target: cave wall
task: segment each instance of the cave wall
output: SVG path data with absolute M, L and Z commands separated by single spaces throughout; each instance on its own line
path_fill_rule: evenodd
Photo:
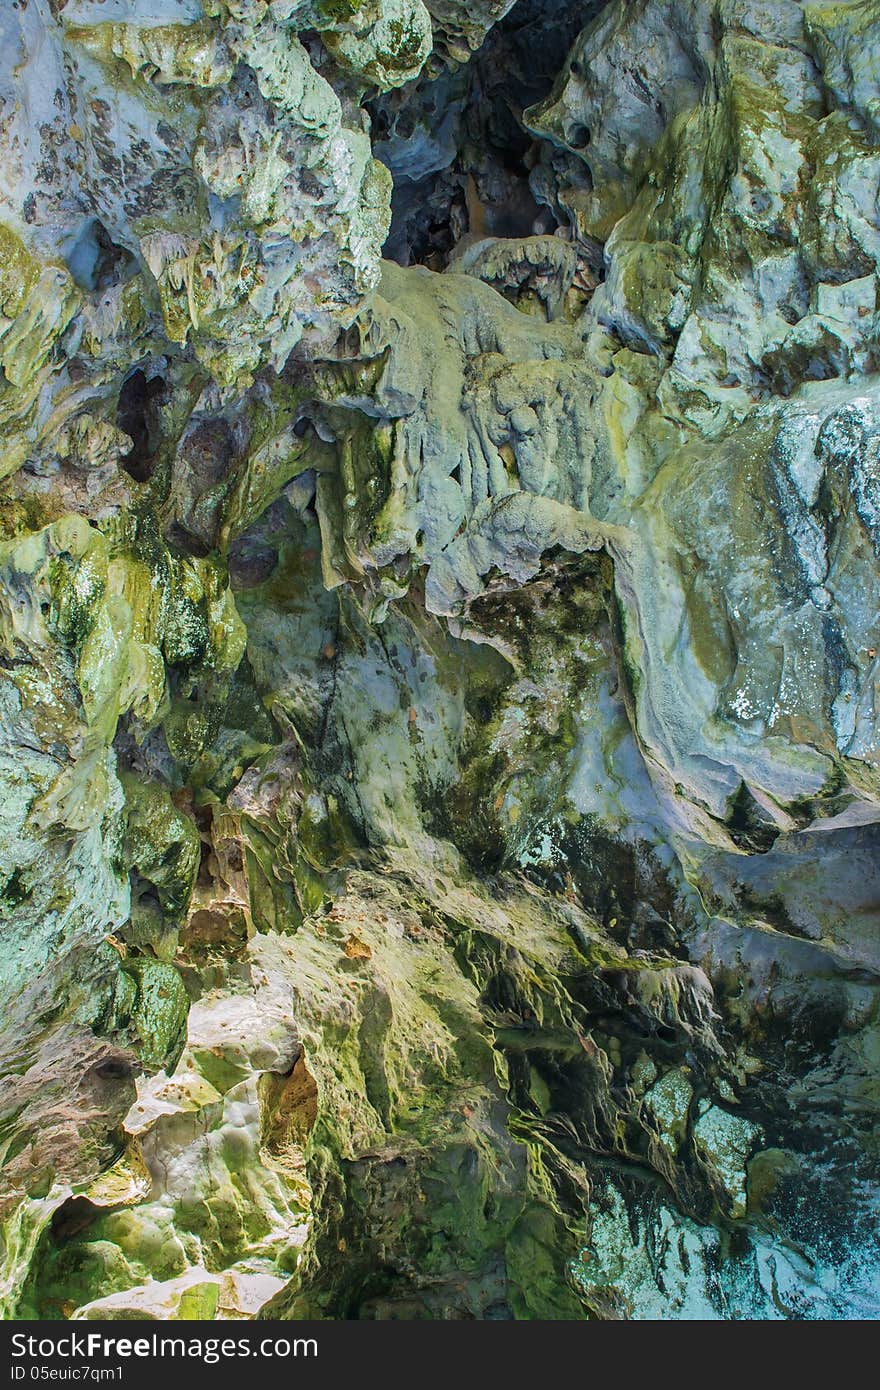
M 880 4 L 747 0 L 476 0 L 24 0 L 0 14 L 0 912 L 0 1299 L 5 1317 L 854 1318 L 878 1313 L 877 1184 L 880 496 Z

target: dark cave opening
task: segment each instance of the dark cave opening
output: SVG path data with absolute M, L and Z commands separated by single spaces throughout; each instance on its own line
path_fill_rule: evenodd
M 68 267 L 76 285 L 90 292 L 99 292 L 114 285 L 123 284 L 137 274 L 138 266 L 136 258 L 128 249 L 114 242 L 102 222 L 94 218 L 88 221 L 81 231 L 67 257 Z
M 78 1195 L 69 1198 L 53 1212 L 50 1224 L 51 1236 L 58 1242 L 67 1241 L 84 1231 L 90 1226 L 98 1215 L 100 1209 L 85 1197 Z
M 117 411 L 117 427 L 132 439 L 132 448 L 121 460 L 122 467 L 136 482 L 147 483 L 153 475 L 159 443 L 159 407 L 165 399 L 167 387 L 163 376 L 148 378 L 143 369 L 138 368 L 131 372 L 123 382 L 119 397 Z
M 537 158 L 537 144 L 522 122 L 523 110 L 547 98 L 578 33 L 601 5 L 564 0 L 548 5 L 539 0 L 521 0 L 491 29 L 483 45 L 464 67 L 429 71 L 426 75 L 367 104 L 373 124 L 374 153 L 391 171 L 394 181 L 391 228 L 384 249 L 385 256 L 403 265 L 422 264 L 440 272 L 462 238 L 482 235 L 515 238 L 553 232 L 557 224 L 552 212 L 534 197 L 529 176 Z M 571 133 L 577 149 L 587 147 L 591 132 L 582 125 Z

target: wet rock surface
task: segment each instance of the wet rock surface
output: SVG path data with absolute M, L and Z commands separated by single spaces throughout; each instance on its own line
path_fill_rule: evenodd
M 846 1318 L 878 1316 L 878 975 L 880 414 L 877 277 L 880 254 L 880 6 L 759 0 L 333 4 L 326 0 L 33 0 L 0 17 L 0 779 L 0 989 L 0 1297 L 6 1318 Z

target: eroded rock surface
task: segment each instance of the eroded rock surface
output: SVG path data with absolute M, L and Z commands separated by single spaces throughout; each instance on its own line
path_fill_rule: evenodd
M 0 1072 L 0 1297 L 6 1318 L 851 1318 L 880 1313 L 877 1189 L 880 499 L 880 5 L 742 0 L 427 3 L 418 0 L 30 0 L 0 16 L 0 898 L 2 905 Z

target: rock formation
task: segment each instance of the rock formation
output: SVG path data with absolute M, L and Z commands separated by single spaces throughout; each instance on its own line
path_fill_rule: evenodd
M 854 1318 L 880 1315 L 876 1222 L 880 1045 L 880 2 L 871 0 L 18 0 L 0 12 L 0 991 L 0 1300 L 5 1318 Z

